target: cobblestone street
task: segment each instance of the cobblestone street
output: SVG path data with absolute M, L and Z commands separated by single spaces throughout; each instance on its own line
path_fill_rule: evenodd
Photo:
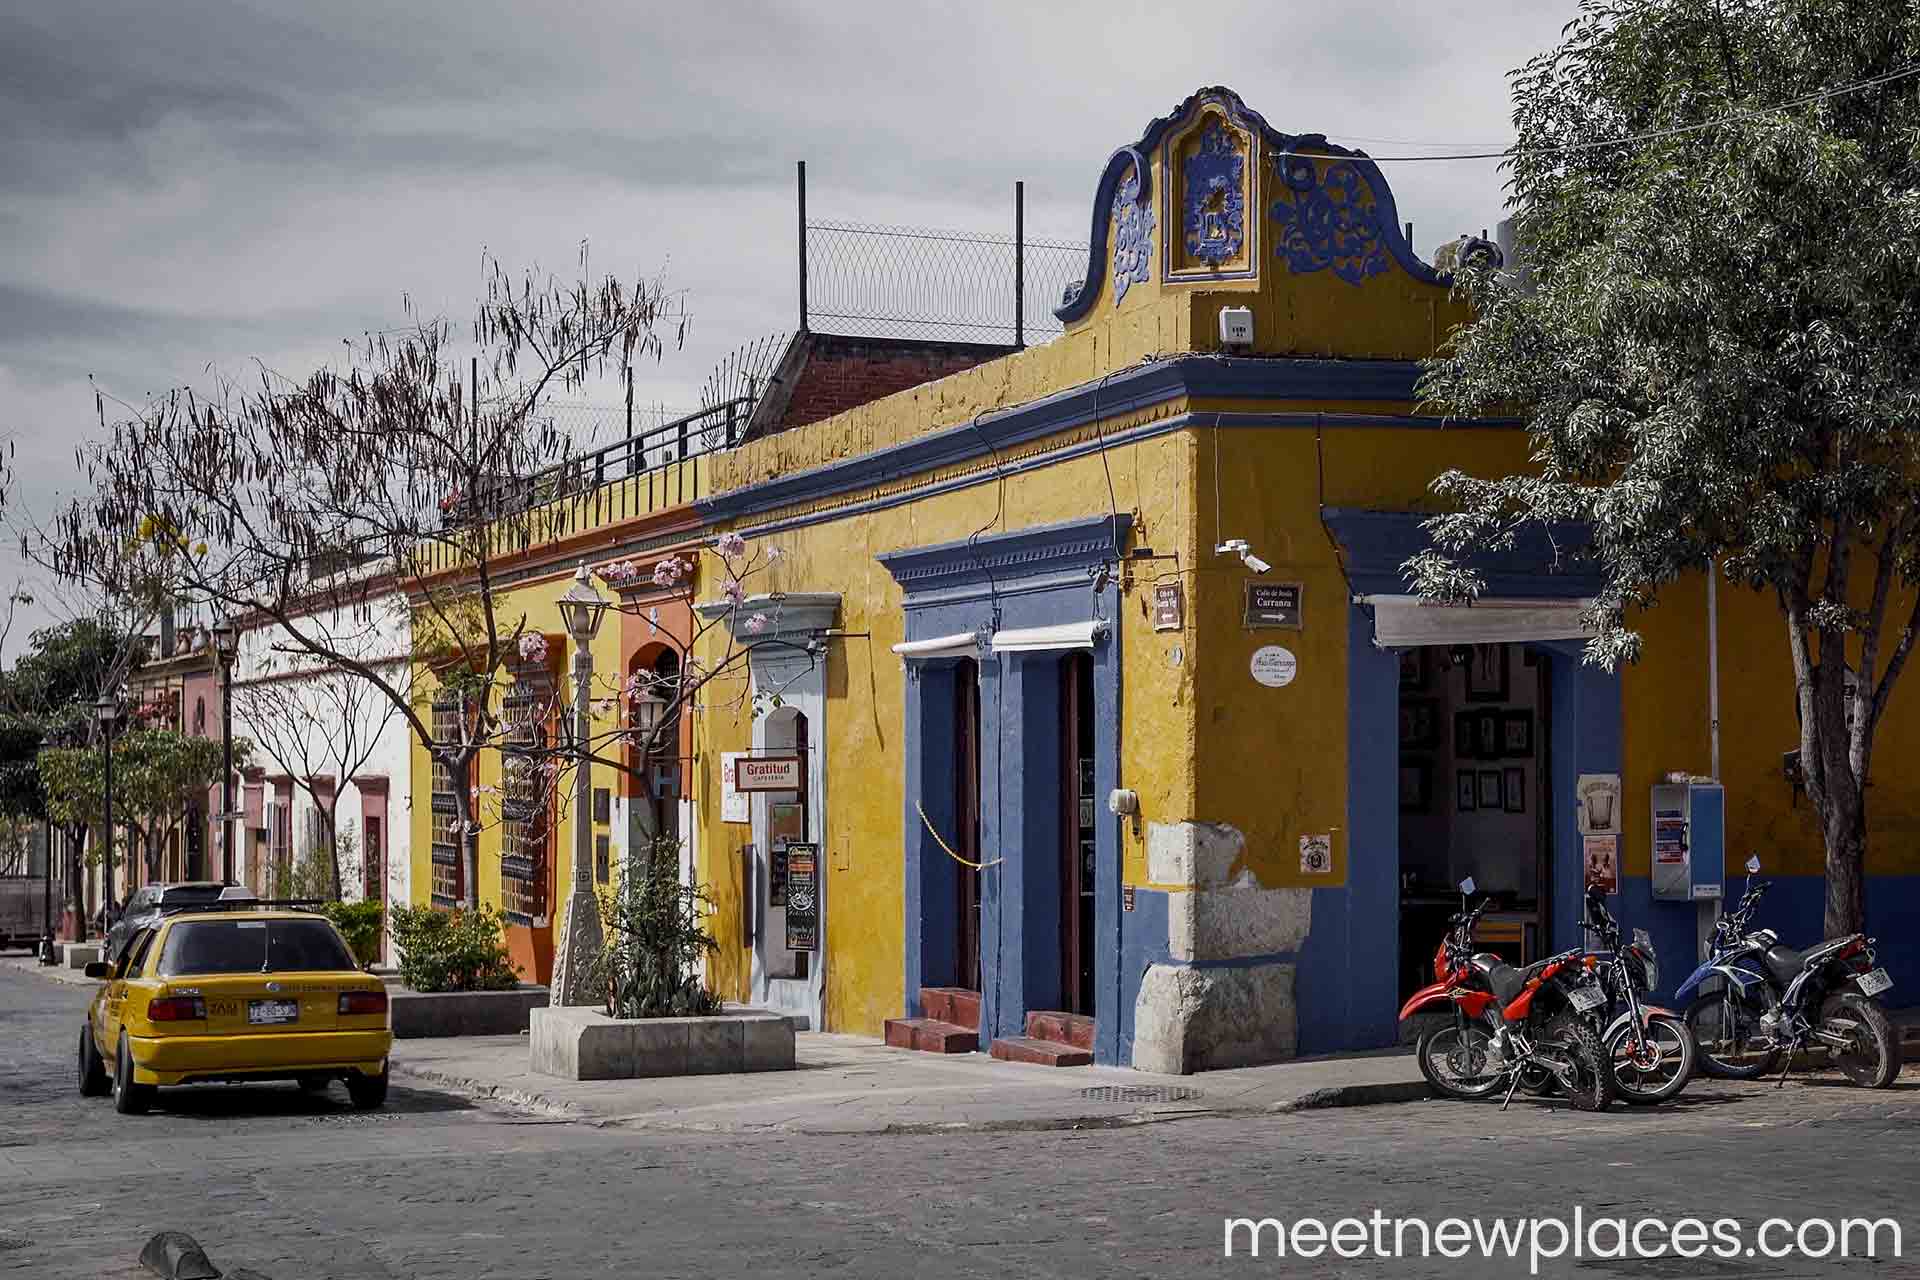
M 355 1115 L 337 1086 L 322 1100 L 283 1086 L 166 1092 L 156 1113 L 133 1119 L 74 1092 L 72 1055 L 86 990 L 15 972 L 0 976 L 0 1273 L 50 1279 L 133 1276 L 136 1250 L 152 1231 L 172 1226 L 197 1234 L 221 1267 L 251 1265 L 276 1280 L 328 1277 L 625 1276 L 1159 1276 L 1247 1271 L 1367 1275 L 1525 1274 L 1523 1261 L 1221 1259 L 1224 1217 L 1528 1214 L 1741 1218 L 1750 1233 L 1767 1216 L 1896 1215 L 1914 1248 L 1912 1197 L 1904 1182 L 1920 1132 L 1920 1079 L 1911 1068 L 1890 1091 L 1872 1095 L 1823 1077 L 1779 1089 L 1695 1082 L 1678 1106 L 1584 1116 L 1533 1101 L 1512 1109 L 1430 1102 L 1235 1120 L 1198 1118 L 1124 1129 L 863 1137 L 704 1137 L 555 1122 L 398 1086 L 385 1113 Z M 1542 1265 L 1541 1275 L 1920 1275 L 1912 1261 L 1591 1261 Z

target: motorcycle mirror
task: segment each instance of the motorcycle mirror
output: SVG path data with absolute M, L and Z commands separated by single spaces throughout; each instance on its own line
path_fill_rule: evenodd
M 1469 876 L 1462 880 L 1458 886 L 1461 893 L 1466 896 L 1471 896 L 1476 890 L 1476 884 L 1473 877 Z
M 1761 870 L 1761 864 L 1760 860 L 1756 854 L 1750 856 L 1745 865 L 1745 869 L 1749 875 L 1756 874 Z

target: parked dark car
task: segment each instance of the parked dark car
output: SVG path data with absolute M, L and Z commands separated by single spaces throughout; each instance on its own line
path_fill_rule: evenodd
M 204 905 L 218 901 L 226 886 L 218 882 L 180 882 L 147 885 L 136 890 L 106 934 L 104 958 L 110 962 L 118 959 L 120 951 L 139 930 L 159 919 L 163 908 L 176 909 L 187 906 Z

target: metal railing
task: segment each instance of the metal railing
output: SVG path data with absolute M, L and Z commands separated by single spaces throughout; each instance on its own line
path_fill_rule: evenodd
M 504 521 L 544 509 L 535 529 L 520 529 L 521 537 L 543 542 L 619 520 L 680 506 L 707 495 L 710 478 L 707 457 L 741 443 L 757 398 L 741 396 L 647 427 L 604 445 L 577 453 L 554 465 L 523 477 L 502 477 L 451 504 L 442 517 L 442 528 L 453 529 Z M 438 545 L 427 549 L 429 570 L 453 569 L 459 556 L 452 546 Z M 508 545 L 495 552 L 521 549 Z
M 830 221 L 806 223 L 807 326 L 814 331 L 859 336 L 888 336 L 1019 345 L 1032 336 L 1049 337 L 1063 331 L 1053 314 L 1069 284 L 1085 277 L 1087 245 L 1067 241 Z

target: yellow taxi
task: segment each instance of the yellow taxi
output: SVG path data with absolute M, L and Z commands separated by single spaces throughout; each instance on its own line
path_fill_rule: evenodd
M 115 959 L 87 965 L 87 976 L 101 979 L 79 1037 L 78 1085 L 83 1096 L 113 1095 L 118 1112 L 136 1115 L 151 1106 L 157 1087 L 207 1082 L 297 1081 L 302 1089 L 323 1091 L 334 1078 L 343 1080 L 356 1109 L 380 1108 L 386 1100 L 392 1038 L 387 990 L 379 978 L 360 970 L 339 931 L 322 915 L 243 899 L 180 909 L 143 923 Z

